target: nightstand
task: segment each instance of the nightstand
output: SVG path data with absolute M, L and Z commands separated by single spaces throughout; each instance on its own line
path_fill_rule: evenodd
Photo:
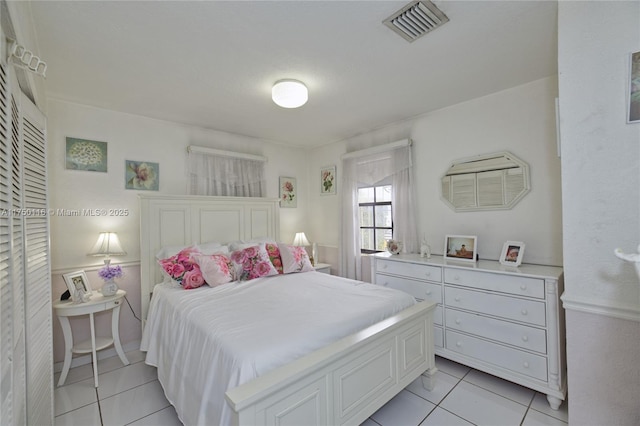
M 92 359 L 95 387 L 98 388 L 97 351 L 113 346 L 124 365 L 129 364 L 121 345 L 119 337 L 119 316 L 120 308 L 126 294 L 125 290 L 118 290 L 113 296 L 104 296 L 98 292 L 94 292 L 88 302 L 74 304 L 71 300 L 54 302 L 53 309 L 61 324 L 65 343 L 65 355 L 63 367 L 57 386 L 62 386 L 66 379 L 71 363 L 73 353 L 85 354 L 90 352 Z M 92 339 L 74 344 L 69 317 L 89 315 L 91 335 Z M 95 337 L 94 313 L 112 310 L 112 337 Z
M 317 263 L 314 265 L 314 269 L 318 272 L 329 274 L 330 274 L 330 264 L 322 263 Z

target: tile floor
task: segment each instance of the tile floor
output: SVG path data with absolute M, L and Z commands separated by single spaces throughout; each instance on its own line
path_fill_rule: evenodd
M 543 425 L 566 426 L 568 421 L 567 402 L 563 403 L 558 411 L 551 410 L 544 395 L 528 389 L 442 358 L 436 357 L 436 364 L 439 370 L 434 391 L 428 392 L 422 387 L 419 379 L 410 385 L 369 418 L 362 426 L 492 425 L 506 425 L 539 426 Z M 144 364 L 144 352 L 135 351 L 126 353 L 131 365 L 123 366 L 117 356 L 99 361 L 99 387 L 94 389 L 91 365 L 85 365 L 71 369 L 64 386 L 55 388 L 55 425 L 147 425 L 152 426 L 181 425 L 173 408 L 167 401 L 158 380 L 155 368 Z M 56 385 L 59 373 L 54 378 Z

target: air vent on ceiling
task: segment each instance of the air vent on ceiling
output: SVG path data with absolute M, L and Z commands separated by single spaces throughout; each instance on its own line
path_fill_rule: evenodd
M 449 18 L 429 0 L 422 1 L 413 1 L 383 21 L 383 23 L 408 41 L 412 42 L 429 32 L 449 21 Z

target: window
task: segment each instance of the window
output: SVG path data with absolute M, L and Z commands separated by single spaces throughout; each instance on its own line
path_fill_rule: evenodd
M 372 253 L 384 251 L 386 247 L 386 240 L 391 239 L 393 234 L 392 201 L 392 185 L 382 185 L 378 186 L 362 187 L 358 189 L 358 197 L 361 247 L 361 253 Z

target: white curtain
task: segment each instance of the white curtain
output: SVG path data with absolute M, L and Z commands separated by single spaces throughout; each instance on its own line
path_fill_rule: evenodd
M 343 159 L 343 171 L 342 226 L 341 265 L 340 274 L 345 277 L 356 279 L 361 279 L 361 249 L 359 228 L 358 199 L 358 187 L 375 185 L 384 180 L 391 178 L 392 182 L 392 202 L 394 226 L 393 238 L 403 242 L 403 252 L 416 252 L 418 247 L 418 240 L 415 216 L 416 205 L 412 180 L 412 166 L 411 145 L 379 153 L 358 157 Z
M 211 154 L 199 152 L 189 152 L 188 161 L 189 185 L 189 194 L 196 195 L 231 196 L 256 197 L 263 197 L 265 193 L 264 161 Z

